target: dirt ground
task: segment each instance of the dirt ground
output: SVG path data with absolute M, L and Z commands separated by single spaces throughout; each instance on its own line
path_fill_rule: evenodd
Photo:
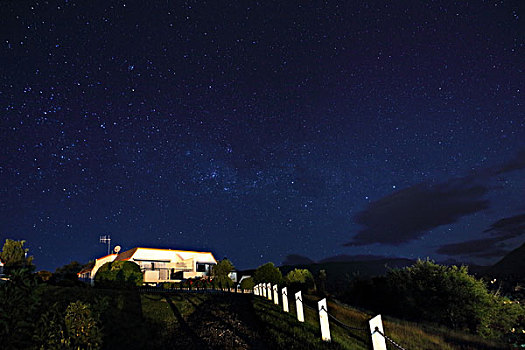
M 254 313 L 252 304 L 249 296 L 239 296 L 219 295 L 198 305 L 194 305 L 195 311 L 186 318 L 183 317 L 173 303 L 167 298 L 168 303 L 178 321 L 179 326 L 172 338 L 172 345 L 177 348 L 194 349 L 271 349 L 272 347 L 264 338 L 264 334 L 259 333 L 257 321 L 253 317 Z

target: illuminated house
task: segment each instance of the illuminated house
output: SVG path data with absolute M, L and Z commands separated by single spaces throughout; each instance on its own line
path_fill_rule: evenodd
M 112 254 L 96 259 L 94 266 L 90 269 L 85 269 L 78 273 L 79 279 L 93 283 L 95 275 L 99 268 L 107 262 L 118 261 L 131 261 L 138 264 L 143 274 L 144 283 L 151 284 L 155 284 L 163 282 L 174 282 L 184 279 L 208 276 L 211 274 L 211 269 L 217 262 L 211 252 L 203 252 L 163 249 L 137 247 L 118 254 Z

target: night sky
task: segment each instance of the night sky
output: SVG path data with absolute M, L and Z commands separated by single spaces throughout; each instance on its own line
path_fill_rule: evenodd
M 252 268 L 270 260 L 279 264 L 290 254 L 301 254 L 317 260 L 340 254 L 374 255 L 490 263 L 525 241 L 525 46 L 524 5 L 522 1 L 353 1 L 345 2 L 273 1 L 35 1 L 13 0 L 0 3 L 0 239 L 25 239 L 38 268 L 52 270 L 73 260 L 84 262 L 106 254 L 107 247 L 99 242 L 99 236 L 108 235 L 125 250 L 137 246 L 212 251 L 219 260 L 227 256 L 239 268 Z

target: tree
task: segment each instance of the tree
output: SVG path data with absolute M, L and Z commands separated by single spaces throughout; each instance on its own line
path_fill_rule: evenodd
M 37 312 L 40 301 L 39 295 L 36 291 L 37 285 L 35 274 L 30 273 L 24 268 L 10 269 L 9 280 L 0 284 L 0 336 L 2 349 L 25 349 L 30 348 L 34 329 L 34 319 Z
M 254 274 L 254 280 L 255 284 L 264 283 L 271 283 L 272 285 L 277 284 L 281 284 L 283 280 L 282 274 L 278 268 L 271 262 L 262 265 L 257 268 Z
M 315 289 L 314 277 L 311 272 L 307 269 L 294 269 L 287 273 L 285 279 L 286 283 L 290 289 L 290 291 L 294 292 L 301 290 L 305 292 L 309 290 Z
M 326 283 L 327 277 L 326 270 L 323 269 L 319 271 L 317 280 L 318 290 L 318 294 L 322 296 L 325 296 L 326 294 Z
M 100 287 L 111 288 L 130 288 L 143 285 L 143 276 L 138 264 L 130 261 L 115 261 L 106 263 L 99 268 L 95 276 L 95 285 Z
M 53 274 L 49 271 L 45 270 L 40 270 L 42 271 L 38 271 L 36 274 L 40 282 L 48 282 L 51 278 Z
M 35 343 L 33 348 L 37 349 L 45 349 L 68 350 L 72 349 L 93 350 L 100 349 L 102 344 L 102 332 L 100 328 L 100 313 L 95 310 L 97 306 L 105 308 L 108 306 L 105 301 L 99 301 L 93 308 L 89 303 L 78 300 L 68 304 L 66 309 L 64 310 L 56 303 L 46 310 L 40 317 L 36 323 L 36 327 L 35 334 L 33 338 Z
M 97 324 L 97 320 L 92 311 L 89 304 L 79 301 L 68 304 L 65 315 L 65 324 L 68 336 L 67 340 L 74 349 L 90 349 L 94 350 L 100 348 L 102 341 L 102 334 Z
M 411 312 L 414 317 L 420 317 L 426 320 L 443 324 L 455 329 L 467 327 L 474 333 L 483 322 L 491 305 L 491 298 L 484 283 L 470 275 L 466 266 L 459 267 L 455 266 L 449 267 L 436 264 L 431 261 L 425 261 L 419 260 L 415 265 L 406 268 L 391 270 L 386 277 L 390 290 L 394 292 L 394 298 L 398 299 L 401 310 Z
M 29 249 L 24 248 L 25 240 L 17 241 L 9 239 L 6 239 L 5 243 L 4 243 L 2 252 L 0 254 L 0 258 L 4 264 L 4 273 L 9 274 L 11 270 L 23 268 L 31 271 L 34 270 L 34 265 L 32 264 L 33 258 L 32 256 L 27 256 Z
M 70 263 L 56 269 L 52 276 L 51 283 L 58 284 L 67 286 L 71 286 L 78 282 L 78 278 L 77 273 L 81 271 L 85 265 L 83 265 L 76 261 Z
M 252 277 L 249 277 L 242 280 L 240 285 L 241 289 L 248 290 L 252 290 L 255 285 L 254 281 Z
M 315 284 L 313 276 L 311 272 L 307 269 L 298 269 L 296 268 L 288 273 L 285 278 L 285 280 L 289 288 L 291 293 L 295 293 L 297 291 L 301 290 L 305 292 L 309 290 L 315 289 Z
M 213 281 L 214 285 L 223 288 L 229 288 L 234 284 L 229 275 L 235 269 L 231 261 L 225 258 L 217 263 L 212 269 L 212 273 Z

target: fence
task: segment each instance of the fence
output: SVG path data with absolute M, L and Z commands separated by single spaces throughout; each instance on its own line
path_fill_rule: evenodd
M 371 337 L 372 346 L 374 350 L 386 350 L 386 340 L 396 348 L 402 350 L 407 350 L 385 334 L 381 317 L 379 314 L 368 321 L 368 328 L 351 326 L 341 321 L 334 316 L 328 313 L 327 300 L 325 298 L 317 302 L 317 309 L 306 304 L 303 300 L 301 290 L 295 294 L 294 299 L 296 307 L 297 318 L 299 322 L 305 322 L 304 313 L 304 307 L 319 313 L 319 318 L 321 335 L 322 341 L 331 342 L 330 327 L 330 321 L 334 324 L 348 331 L 362 331 Z M 253 290 L 253 294 L 271 300 L 273 295 L 273 301 L 277 306 L 280 298 L 284 313 L 289 312 L 288 301 L 288 292 L 286 287 L 282 288 L 281 293 L 281 298 L 278 297 L 278 285 L 273 286 L 269 283 L 262 283 L 255 286 Z
M 237 288 L 225 288 L 203 287 L 178 287 L 168 288 L 160 287 L 147 286 L 143 287 L 138 287 L 139 292 L 144 293 L 172 293 L 176 292 L 178 293 L 182 292 L 191 293 L 226 293 L 224 292 L 243 294 L 252 294 L 253 292 L 252 290 Z
M 361 331 L 366 333 L 371 339 L 373 350 L 387 350 L 386 345 L 386 341 L 393 345 L 396 349 L 407 350 L 385 334 L 380 314 L 369 320 L 367 328 L 351 326 L 341 321 L 329 313 L 326 298 L 318 301 L 316 309 L 303 301 L 302 292 L 300 291 L 294 294 L 295 307 L 298 321 L 305 322 L 304 312 L 304 308 L 310 309 L 319 314 L 321 337 L 322 341 L 331 342 L 330 325 L 330 321 L 334 324 L 348 331 Z M 280 300 L 284 312 L 290 312 L 288 291 L 286 287 L 282 288 L 280 293 L 277 285 L 271 285 L 271 283 L 262 283 L 257 285 L 251 290 L 236 288 L 217 288 L 197 287 L 189 288 L 190 287 L 177 288 L 141 287 L 139 291 L 145 293 L 169 293 L 178 292 L 197 293 L 225 293 L 252 294 L 273 301 L 274 305 L 279 305 Z

